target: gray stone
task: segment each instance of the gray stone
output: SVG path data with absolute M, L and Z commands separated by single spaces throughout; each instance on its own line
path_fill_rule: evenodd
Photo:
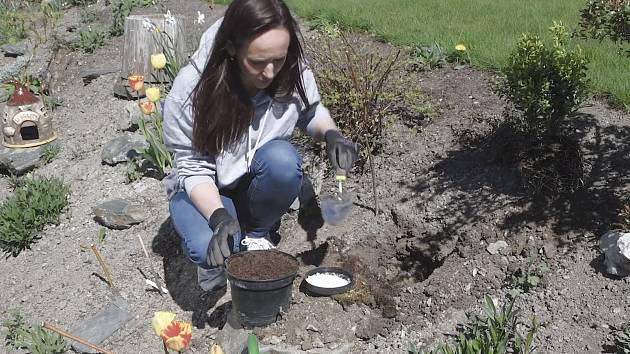
M 501 249 L 508 247 L 508 246 L 507 242 L 506 242 L 502 240 L 489 244 L 487 248 L 486 249 L 490 254 L 494 255 L 498 254 Z
M 605 253 L 604 265 L 607 273 L 614 276 L 623 277 L 630 275 L 630 260 L 624 256 L 619 247 L 618 240 L 624 235 L 628 235 L 618 230 L 607 231 L 600 239 L 599 244 L 600 249 Z
M 25 43 L 18 43 L 16 44 L 5 44 L 1 46 L 0 47 L 0 51 L 4 52 L 4 56 L 15 57 L 21 56 L 25 54 L 27 50 L 27 47 Z
M 93 208 L 93 212 L 97 221 L 108 228 L 117 229 L 125 229 L 129 228 L 133 225 L 138 224 L 146 218 L 145 208 L 141 205 L 132 203 L 124 199 L 114 199 L 103 203 Z
M 8 80 L 13 78 L 18 77 L 23 68 L 27 66 L 28 62 L 27 56 L 21 56 L 16 59 L 11 61 L 12 63 L 0 67 L 0 82 L 4 82 Z
M 29 148 L 8 148 L 0 145 L 0 170 L 6 170 L 15 175 L 21 175 L 37 167 L 41 164 L 41 158 L 43 150 L 46 145 Z
M 296 346 L 292 346 L 284 344 L 276 345 L 263 345 L 258 348 L 261 354 L 327 354 L 346 354 L 350 353 L 353 347 L 353 343 L 342 343 L 333 349 L 327 348 L 317 348 L 311 349 L 307 351 L 303 350 Z
M 105 75 L 118 72 L 120 67 L 118 67 L 92 68 L 84 68 L 80 71 L 80 75 L 83 80 L 86 84 L 99 77 Z
M 102 162 L 109 165 L 114 165 L 122 162 L 126 162 L 131 160 L 140 154 L 134 149 L 141 149 L 149 146 L 143 137 L 127 134 L 126 135 L 118 137 L 106 143 L 101 153 Z
M 240 354 L 247 350 L 247 338 L 251 332 L 247 330 L 238 327 L 234 322 L 234 311 L 230 311 L 228 315 L 228 321 L 216 335 L 216 340 L 225 354 Z

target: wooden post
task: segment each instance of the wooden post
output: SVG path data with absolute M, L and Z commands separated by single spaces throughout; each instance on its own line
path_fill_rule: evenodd
M 152 15 L 133 15 L 125 18 L 124 42 L 122 58 L 121 78 L 125 80 L 129 75 L 134 74 L 144 75 L 146 82 L 169 82 L 163 70 L 156 71 L 151 67 L 150 57 L 152 54 L 159 53 L 169 50 L 174 55 L 178 56 L 178 60 L 182 63 L 185 58 L 185 38 L 183 30 L 183 17 L 179 16 L 174 16 L 169 20 L 162 14 L 154 14 Z

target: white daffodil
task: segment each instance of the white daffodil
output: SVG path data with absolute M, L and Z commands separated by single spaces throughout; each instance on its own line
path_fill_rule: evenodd
M 204 14 L 199 11 L 197 11 L 197 18 L 196 23 L 199 24 L 203 24 L 205 21 L 205 14 Z
M 142 24 L 144 28 L 148 31 L 152 31 L 154 27 L 153 23 L 147 18 L 143 18 L 143 20 Z
M 167 12 L 164 16 L 166 23 L 171 24 L 175 24 L 176 21 L 174 17 L 171 13 L 170 10 L 167 10 Z

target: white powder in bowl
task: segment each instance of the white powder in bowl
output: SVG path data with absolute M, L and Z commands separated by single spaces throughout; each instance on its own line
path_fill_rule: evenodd
M 317 273 L 307 277 L 306 281 L 312 285 L 322 288 L 336 288 L 344 286 L 350 283 L 350 280 L 345 277 L 338 274 L 332 273 Z

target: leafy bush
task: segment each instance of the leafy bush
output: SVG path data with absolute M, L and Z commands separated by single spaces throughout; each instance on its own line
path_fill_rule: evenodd
M 34 354 L 61 354 L 66 353 L 69 349 L 64 339 L 56 333 L 50 333 L 46 331 L 40 326 L 36 326 L 32 327 L 27 324 L 25 319 L 19 310 L 16 309 L 9 312 L 14 317 L 5 321 L 3 324 L 7 329 L 5 336 L 5 346 L 15 349 L 24 349 L 27 353 Z
M 555 135 L 560 125 L 568 115 L 575 111 L 585 96 L 587 80 L 586 78 L 587 62 L 579 47 L 573 50 L 566 46 L 567 31 L 562 24 L 554 22 L 553 26 L 549 29 L 554 41 L 551 48 L 538 37 L 527 33 L 523 34 L 514 53 L 510 57 L 508 65 L 502 70 L 506 78 L 499 89 L 499 93 L 510 101 L 522 113 L 511 118 L 516 129 L 537 135 Z
M 80 37 L 78 42 L 75 47 L 87 53 L 91 53 L 95 50 L 103 46 L 105 42 L 105 33 L 99 30 L 94 30 L 90 29 L 80 31 L 79 35 Z
M 534 318 L 526 335 L 522 336 L 517 329 L 521 324 L 517 317 L 518 313 L 513 308 L 515 299 L 513 299 L 498 312 L 491 298 L 486 295 L 484 309 L 485 317 L 478 317 L 470 323 L 464 326 L 463 333 L 458 336 L 456 345 L 452 347 L 446 343 L 430 351 L 418 350 L 413 346 L 407 351 L 411 354 L 504 354 L 508 353 L 521 354 L 533 353 L 534 349 L 533 340 L 538 328 L 538 324 Z
M 382 57 L 369 50 L 362 50 L 345 35 L 340 32 L 339 37 L 321 36 L 315 43 L 317 49 L 311 48 L 310 52 L 315 74 L 322 97 L 322 101 L 328 108 L 335 119 L 338 126 L 345 136 L 362 146 L 361 156 L 365 157 L 374 152 L 380 147 L 383 130 L 384 119 L 390 111 L 390 106 L 393 95 L 385 90 L 393 68 L 399 56 L 399 52 Z
M 630 0 L 588 0 L 585 8 L 581 10 L 580 29 L 578 32 L 581 36 L 599 39 L 609 38 L 616 42 L 623 42 L 630 43 Z
M 13 196 L 0 205 L 0 249 L 7 255 L 17 256 L 22 250 L 26 249 L 40 237 L 36 234 L 47 224 L 58 222 L 59 216 L 62 211 L 67 205 L 67 197 L 69 190 L 60 180 L 53 178 L 38 177 L 22 181 L 24 183 L 16 189 Z

